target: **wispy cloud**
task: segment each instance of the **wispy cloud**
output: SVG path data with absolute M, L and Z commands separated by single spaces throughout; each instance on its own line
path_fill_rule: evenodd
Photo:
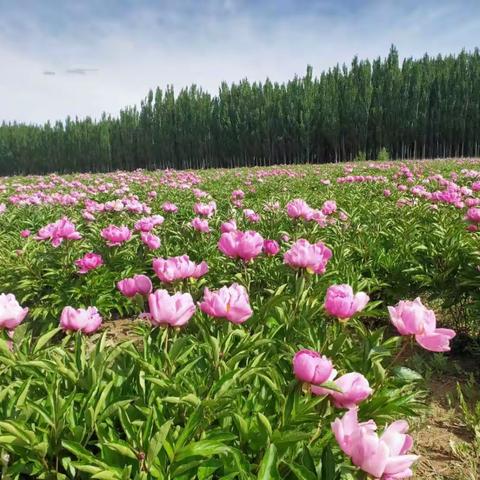
M 67 74 L 80 75 L 84 75 L 92 72 L 96 72 L 99 70 L 96 68 L 70 68 L 65 71 Z
M 475 47 L 480 29 L 480 3 L 476 0 L 428 0 L 420 2 L 412 0 L 348 0 L 341 2 L 337 0 L 207 0 L 200 2 L 193 0 L 138 0 L 68 1 L 0 0 L 0 62 L 5 65 L 0 76 L 0 120 L 38 122 L 61 119 L 67 116 L 100 116 L 103 111 L 114 114 L 124 106 L 139 103 L 150 88 L 172 84 L 178 89 L 195 83 L 214 93 L 222 80 L 230 82 L 247 77 L 252 80 L 264 80 L 267 76 L 276 81 L 283 81 L 304 72 L 307 64 L 312 65 L 316 73 L 337 63 L 349 62 L 354 55 L 371 58 L 385 55 L 392 43 L 396 44 L 402 56 L 420 56 L 424 54 L 452 53 Z

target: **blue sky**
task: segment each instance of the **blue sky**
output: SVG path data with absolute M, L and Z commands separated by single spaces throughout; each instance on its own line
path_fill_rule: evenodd
M 339 62 L 349 62 L 355 54 L 364 59 L 385 56 L 392 42 L 398 47 L 401 57 L 443 53 L 457 53 L 463 48 L 470 50 L 480 44 L 480 0 L 317 0 L 136 0 L 0 0 L 0 120 L 34 122 L 63 119 L 68 115 L 98 117 L 104 111 L 115 114 L 124 106 L 138 104 L 150 88 L 172 84 L 178 89 L 194 83 L 214 93 L 222 80 L 232 82 L 246 77 L 251 80 L 264 80 L 267 76 L 276 81 L 283 81 L 304 72 L 307 64 L 312 65 L 316 74 Z

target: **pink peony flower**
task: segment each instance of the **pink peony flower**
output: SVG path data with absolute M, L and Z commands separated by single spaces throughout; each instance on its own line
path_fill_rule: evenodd
M 102 318 L 95 307 L 89 307 L 86 309 L 81 308 L 79 309 L 75 309 L 70 306 L 66 306 L 61 313 L 60 326 L 63 330 L 70 331 L 81 331 L 82 333 L 89 334 L 95 332 L 100 326 L 102 322 Z
M 162 206 L 163 211 L 167 213 L 176 213 L 178 210 L 178 208 L 174 203 L 170 202 L 164 202 Z
M 414 335 L 418 344 L 427 350 L 437 352 L 444 352 L 450 350 L 450 341 L 456 334 L 454 330 L 440 328 L 436 328 L 436 317 L 434 312 L 423 305 L 419 297 L 412 301 L 401 301 L 394 307 L 389 306 L 388 309 L 390 315 L 390 319 L 401 335 L 405 336 L 410 335 Z
M 206 216 L 209 218 L 213 216 L 216 210 L 216 202 L 211 200 L 208 204 L 198 203 L 195 204 L 193 209 L 195 214 L 198 215 Z
M 65 240 L 78 240 L 82 238 L 81 234 L 77 232 L 75 226 L 67 217 L 63 217 L 63 218 L 53 223 L 47 225 L 39 230 L 35 239 L 38 240 L 51 240 L 52 246 L 56 248 Z
M 293 268 L 304 268 L 310 273 L 322 274 L 325 272 L 326 266 L 332 255 L 332 251 L 321 242 L 310 244 L 306 239 L 299 239 L 284 255 L 284 263 L 287 264 Z
M 153 260 L 153 269 L 160 280 L 165 283 L 170 283 L 179 280 L 190 278 L 199 278 L 208 272 L 208 265 L 204 260 L 198 265 L 191 261 L 188 255 L 184 255 L 182 256 L 172 257 L 167 259 L 159 258 Z
M 247 220 L 252 223 L 257 223 L 259 222 L 261 218 L 259 214 L 250 209 L 244 209 L 243 212 L 244 215 Z
M 108 246 L 112 247 L 121 245 L 131 239 L 131 233 L 127 226 L 122 226 L 118 227 L 114 225 L 109 225 L 111 226 L 105 228 L 101 231 L 101 235 L 106 241 Z
M 480 208 L 474 207 L 472 207 L 467 210 L 466 217 L 464 218 L 470 222 L 476 224 L 480 223 Z
M 333 371 L 333 364 L 326 356 L 322 356 L 317 352 L 304 349 L 306 350 L 301 350 L 296 353 L 293 359 L 293 370 L 295 375 L 298 380 L 312 384 L 320 385 L 329 379 Z
M 310 220 L 313 214 L 313 209 L 302 199 L 295 199 L 286 204 L 287 213 L 290 218 L 302 218 L 306 220 Z
M 225 233 L 237 230 L 237 225 L 235 219 L 231 219 L 226 222 L 222 223 L 221 227 L 220 228 L 221 233 Z
M 26 229 L 20 232 L 21 237 L 24 238 L 28 238 L 31 234 L 30 230 Z
M 218 244 L 219 250 L 227 256 L 233 258 L 240 258 L 245 261 L 250 261 L 261 253 L 263 246 L 263 238 L 258 232 L 252 231 L 247 231 L 245 232 L 238 230 L 222 234 Z
M 209 233 L 210 231 L 208 220 L 199 218 L 200 217 L 195 217 L 191 222 L 191 226 L 197 231 L 204 233 Z
M 125 296 L 129 298 L 133 297 L 137 294 L 145 296 L 151 293 L 153 288 L 151 280 L 147 276 L 143 275 L 134 275 L 134 278 L 127 278 L 117 282 L 117 287 L 120 292 Z
M 3 292 L 0 296 L 0 329 L 14 330 L 24 319 L 28 312 L 28 307 L 23 308 L 21 307 L 13 294 L 5 294 Z
M 235 283 L 228 287 L 223 287 L 219 290 L 215 292 L 211 292 L 208 288 L 205 288 L 203 301 L 200 304 L 200 309 L 205 313 L 210 316 L 218 318 L 225 318 L 233 323 L 239 324 L 244 322 L 251 317 L 253 313 L 249 301 L 248 293 L 244 287 Z
M 142 218 L 135 223 L 135 230 L 143 232 L 149 232 L 157 226 L 162 224 L 164 222 L 164 218 L 160 215 L 154 215 L 154 216 Z
M 420 457 L 408 453 L 413 445 L 413 439 L 407 434 L 408 428 L 408 423 L 402 420 L 394 422 L 386 428 L 383 434 L 379 437 L 376 431 L 377 426 L 373 420 L 367 422 L 359 423 L 357 409 L 351 409 L 341 419 L 337 418 L 332 424 L 332 429 L 339 446 L 351 458 L 352 463 L 374 478 L 381 480 L 394 480 L 412 477 L 413 473 L 410 467 Z
M 146 232 L 142 231 L 140 235 L 141 235 L 141 239 L 144 244 L 151 250 L 155 250 L 161 247 L 161 241 L 159 237 L 150 232 Z
M 273 256 L 277 254 L 280 250 L 280 248 L 278 242 L 274 240 L 266 239 L 268 240 L 264 240 L 263 245 L 263 251 L 266 255 L 271 256 Z
M 75 264 L 78 268 L 78 274 L 85 274 L 92 270 L 97 268 L 103 265 L 103 260 L 101 254 L 91 253 L 87 253 L 81 258 L 75 260 Z
M 180 327 L 186 324 L 194 314 L 196 309 L 192 298 L 189 293 L 176 293 L 172 296 L 165 290 L 158 290 L 149 295 L 148 299 L 150 310 L 150 321 L 155 326 L 167 325 L 174 327 Z
M 336 202 L 332 200 L 328 200 L 324 202 L 324 203 L 321 210 L 323 214 L 328 216 L 335 212 L 336 212 L 337 208 Z
M 324 306 L 328 314 L 343 320 L 348 319 L 360 311 L 364 309 L 369 300 L 369 296 L 365 292 L 360 292 L 356 294 L 353 293 L 353 289 L 348 285 L 342 284 L 344 285 L 332 285 L 327 290 L 325 302 Z
M 330 395 L 336 408 L 352 408 L 371 395 L 373 391 L 370 387 L 367 379 L 361 374 L 356 372 L 352 372 L 344 375 L 335 380 L 331 378 L 327 379 L 330 381 L 333 380 L 335 384 L 342 392 L 339 392 L 322 387 L 312 386 L 311 391 L 316 395 Z

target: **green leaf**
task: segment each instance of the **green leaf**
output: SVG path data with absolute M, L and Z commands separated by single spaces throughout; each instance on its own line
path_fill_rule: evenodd
M 38 353 L 54 336 L 62 330 L 62 329 L 58 327 L 46 333 L 40 337 L 37 341 L 33 351 L 34 354 Z
M 277 449 L 274 443 L 270 444 L 265 453 L 260 464 L 258 473 L 257 480 L 279 480 L 280 478 L 279 473 L 277 467 Z
M 336 476 L 335 471 L 335 460 L 332 452 L 330 447 L 326 446 L 322 453 L 322 457 L 321 476 L 322 480 L 335 480 Z
M 214 455 L 224 454 L 229 452 L 229 447 L 222 442 L 207 440 L 200 440 L 200 441 L 192 443 L 182 448 L 176 452 L 175 457 L 175 462 L 180 462 L 190 457 L 198 456 L 205 457 L 210 457 Z
M 163 443 L 167 436 L 173 422 L 174 421 L 170 420 L 162 425 L 159 431 L 155 433 L 151 440 L 149 444 L 147 453 L 146 460 L 147 467 L 150 467 L 155 461 L 163 445 Z

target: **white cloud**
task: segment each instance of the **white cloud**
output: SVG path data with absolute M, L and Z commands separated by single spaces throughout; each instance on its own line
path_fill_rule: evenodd
M 413 3 L 369 1 L 349 10 L 335 11 L 334 4 L 323 3 L 323 8 L 314 13 L 300 9 L 287 15 L 275 12 L 275 1 L 267 10 L 247 8 L 244 1 L 224 0 L 219 10 L 217 1 L 211 0 L 210 7 L 192 15 L 192 4 L 185 4 L 185 8 L 176 8 L 174 1 L 169 8 L 158 9 L 147 5 L 116 16 L 85 19 L 84 12 L 76 11 L 80 24 L 70 19 L 67 29 L 50 25 L 24 13 L 21 28 L 15 27 L 15 17 L 10 17 L 8 26 L 0 20 L 0 60 L 2 67 L 0 78 L 0 120 L 37 122 L 89 115 L 98 118 L 103 111 L 115 114 L 124 106 L 138 104 L 150 88 L 173 84 L 177 89 L 194 83 L 214 93 L 222 80 L 232 82 L 246 77 L 252 80 L 264 80 L 267 76 L 276 81 L 285 81 L 297 74 L 303 74 L 307 64 L 311 64 L 316 74 L 338 62 L 349 62 L 354 55 L 371 58 L 386 54 L 391 44 L 396 44 L 402 56 L 421 56 L 426 51 L 434 55 L 438 53 L 456 53 L 462 48 L 473 49 L 480 26 L 480 16 L 472 14 L 472 10 L 458 8 L 461 2 Z M 67 74 L 66 70 L 78 68 L 99 69 L 80 75 Z M 54 71 L 57 75 L 44 75 L 43 71 Z

